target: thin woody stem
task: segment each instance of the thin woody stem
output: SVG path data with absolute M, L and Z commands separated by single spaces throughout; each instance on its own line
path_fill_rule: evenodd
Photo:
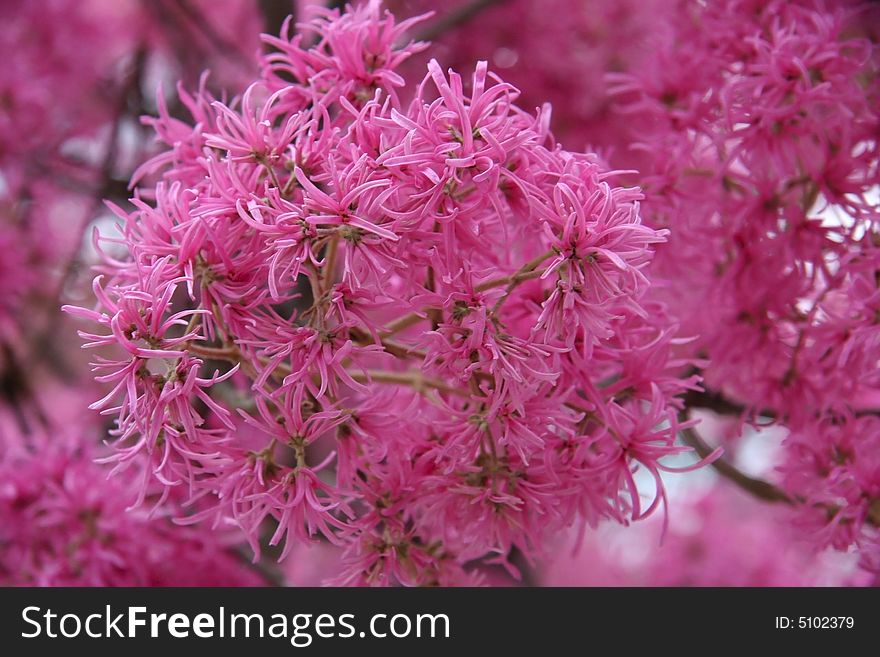
M 428 319 L 422 313 L 411 313 L 390 323 L 380 334 L 384 336 L 391 336 L 422 321 Z M 429 313 L 431 309 L 426 309 L 424 313 Z
M 396 372 L 377 370 L 370 370 L 366 372 L 353 371 L 348 373 L 354 380 L 363 383 L 369 382 L 408 385 L 420 393 L 427 389 L 433 389 L 451 394 L 462 396 L 469 396 L 468 391 L 425 376 L 419 370 L 412 370 L 405 372 Z M 243 359 L 240 351 L 236 346 L 214 347 L 208 347 L 194 344 L 189 346 L 189 351 L 196 355 L 216 360 L 224 360 L 235 363 L 239 363 L 253 371 L 252 366 Z M 276 366 L 273 376 L 282 377 L 290 373 L 290 368 L 282 363 Z
M 554 250 L 549 250 L 525 264 L 513 274 L 488 280 L 483 282 L 476 286 L 475 290 L 480 292 L 506 285 L 514 287 L 522 281 L 541 277 L 547 270 L 538 270 L 537 267 L 548 258 L 556 254 Z
M 418 370 L 412 370 L 404 372 L 395 372 L 376 370 L 370 370 L 366 372 L 349 372 L 350 376 L 356 381 L 363 383 L 369 382 L 408 385 L 418 392 L 422 392 L 428 388 L 460 396 L 470 396 L 470 391 L 449 385 L 442 381 L 426 377 Z
M 497 301 L 491 310 L 491 315 L 496 315 L 500 308 L 514 290 L 521 282 L 544 275 L 547 270 L 536 271 L 538 266 L 546 260 L 557 253 L 551 249 L 530 261 L 524 265 L 516 272 L 512 275 L 508 277 L 509 281 L 503 294 Z M 483 286 L 493 282 L 494 281 L 488 281 Z
M 272 165 L 265 156 L 261 156 L 256 159 L 264 168 L 267 172 L 270 179 L 273 185 L 277 189 L 281 191 L 282 187 L 273 166 Z
M 312 304 L 307 313 L 311 313 L 310 324 L 320 329 L 324 328 L 323 304 L 324 298 L 322 287 L 322 278 L 323 272 L 319 271 L 313 264 L 310 268 L 311 275 L 306 275 L 309 281 L 312 297 Z
M 428 265 L 425 286 L 432 293 L 436 291 L 436 275 L 433 265 Z M 432 309 L 428 311 L 428 317 L 430 318 L 432 330 L 436 330 L 442 321 L 442 310 L 438 309 Z M 439 233 L 441 229 L 441 224 L 435 220 L 432 231 L 435 233 Z
M 420 41 L 429 41 L 433 40 L 454 28 L 466 23 L 481 12 L 486 9 L 494 5 L 507 1 L 508 0 L 475 0 L 450 12 L 446 15 L 428 24 L 423 30 L 416 34 L 415 40 Z
M 776 486 L 762 479 L 752 477 L 744 473 L 723 458 L 718 458 L 711 463 L 712 467 L 722 476 L 753 496 L 764 501 L 775 503 L 781 502 L 790 505 L 804 504 L 803 498 L 792 497 Z M 714 451 L 704 442 L 695 429 L 689 427 L 681 430 L 683 441 L 694 449 L 701 458 L 705 458 Z M 871 501 L 865 519 L 868 524 L 876 527 L 880 526 L 880 497 Z M 831 505 L 820 504 L 816 507 L 822 509 L 832 517 L 839 512 L 841 508 Z
M 334 232 L 331 238 L 326 252 L 324 265 L 322 269 L 321 284 L 321 291 L 322 295 L 328 292 L 333 283 L 333 279 L 339 245 L 339 234 Z
M 760 417 L 783 421 L 786 419 L 774 410 L 769 408 L 751 409 L 744 405 L 732 400 L 713 390 L 689 390 L 683 397 L 685 407 L 693 409 L 705 409 L 721 415 L 742 416 L 747 414 L 751 418 Z M 868 415 L 880 415 L 880 408 L 863 408 L 853 411 L 854 417 L 860 417 Z
M 746 406 L 731 400 L 721 394 L 711 390 L 688 390 L 684 395 L 683 400 L 687 408 L 697 408 L 706 409 L 722 415 L 742 416 L 750 410 Z M 775 419 L 776 413 L 769 409 L 760 409 L 751 412 L 757 416 Z
M 379 343 L 387 352 L 393 355 L 404 358 L 410 358 L 423 359 L 427 356 L 425 352 L 409 346 L 380 336 Z M 352 328 L 348 330 L 352 339 L 362 345 L 374 344 L 374 338 L 364 331 L 356 328 Z
M 252 377 L 256 376 L 256 371 L 251 363 L 242 357 L 240 349 L 235 345 L 228 345 L 221 347 L 212 347 L 190 343 L 186 348 L 191 353 L 204 358 L 227 361 L 241 366 L 243 372 Z
M 240 352 L 238 348 L 234 346 L 214 347 L 191 343 L 186 347 L 189 352 L 199 356 L 215 360 L 224 360 L 238 362 L 240 357 Z
M 261 560 L 254 562 L 242 549 L 234 548 L 230 548 L 229 553 L 241 563 L 244 567 L 253 571 L 264 581 L 266 585 L 274 587 L 280 587 L 285 585 L 284 575 L 274 565 L 265 563 Z

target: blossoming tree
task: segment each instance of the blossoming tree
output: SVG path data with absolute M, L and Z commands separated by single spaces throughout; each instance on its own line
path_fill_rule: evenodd
M 856 552 L 866 574 L 880 569 L 880 379 L 877 42 L 857 24 L 858 7 L 801 2 L 651 2 L 654 29 L 636 44 L 609 37 L 588 59 L 601 90 L 588 106 L 589 86 L 572 86 L 570 104 L 532 105 L 466 47 L 448 47 L 455 71 L 438 62 L 420 33 L 473 44 L 508 65 L 531 47 L 484 31 L 495 11 L 535 12 L 531 2 L 516 0 L 398 21 L 376 2 L 335 10 L 316 8 L 311 19 L 263 37 L 265 48 L 241 94 L 214 93 L 208 76 L 170 101 L 161 91 L 149 125 L 160 148 L 132 173 L 130 201 L 110 203 L 119 230 L 95 238 L 100 260 L 92 288 L 96 302 L 64 306 L 80 321 L 102 397 L 91 407 L 112 419 L 110 451 L 86 470 L 111 469 L 111 486 L 132 487 L 133 510 L 107 509 L 124 530 L 163 533 L 144 508 L 175 520 L 182 553 L 231 555 L 233 537 L 244 537 L 259 564 L 267 553 L 283 562 L 309 542 L 335 547 L 327 579 L 338 584 L 456 585 L 495 581 L 498 564 L 516 579 L 535 571 L 569 528 L 579 537 L 608 521 L 623 525 L 672 513 L 664 479 L 711 467 L 759 500 L 747 508 L 757 518 L 763 503 L 792 507 L 756 523 L 756 532 Z M 777 472 L 761 480 L 735 466 L 743 436 L 771 423 L 782 440 Z M 525 67 L 518 82 L 528 98 L 541 91 L 545 74 L 569 76 L 571 62 Z M 627 5 L 589 16 L 637 33 L 645 17 Z M 57 469 L 39 476 L 64 476 L 67 451 L 47 444 L 39 467 Z M 114 493 L 83 475 L 62 488 Z M 216 529 L 217 542 L 200 543 L 194 523 Z M 101 573 L 99 555 L 88 558 L 89 572 Z M 790 583 L 781 577 L 745 583 Z

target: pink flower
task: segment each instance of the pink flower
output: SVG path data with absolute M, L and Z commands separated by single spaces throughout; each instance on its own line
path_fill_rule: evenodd
M 18 450 L 8 434 L 4 439 L 4 454 L 0 469 L 4 483 L 0 487 L 0 539 L 4 543 L 0 555 L 0 579 L 5 585 L 48 586 L 244 586 L 260 584 L 260 579 L 236 558 L 233 545 L 220 534 L 210 534 L 173 525 L 168 515 L 176 504 L 169 503 L 151 513 L 144 509 L 131 511 L 126 508 L 137 496 L 137 479 L 107 478 L 105 469 L 93 462 L 99 453 L 78 436 L 31 437 L 31 452 Z
M 262 80 L 228 104 L 198 93 L 186 100 L 196 122 L 190 130 L 162 115 L 155 125 L 172 150 L 149 166 L 161 179 L 153 189 L 139 189 L 133 213 L 118 212 L 127 256 L 105 257 L 96 286 L 98 309 L 71 312 L 110 327 L 109 335 L 93 334 L 91 347 L 119 347 L 128 357 L 100 365 L 115 386 L 98 405 L 116 416 L 120 464 L 144 464 L 143 492 L 159 481 L 168 493 L 180 488 L 197 508 L 178 522 L 237 526 L 257 554 L 262 533 L 288 557 L 298 544 L 321 537 L 343 549 L 344 584 L 464 584 L 479 581 L 483 567 L 499 564 L 516 576 L 516 562 L 542 554 L 550 536 L 570 526 L 642 519 L 661 505 L 666 457 L 686 450 L 675 443 L 682 393 L 696 385 L 692 357 L 675 355 L 675 323 L 655 300 L 646 305 L 652 250 L 667 233 L 641 223 L 638 189 L 613 185 L 617 176 L 594 156 L 572 153 L 553 143 L 547 107 L 532 115 L 514 105 L 518 91 L 478 63 L 467 87 L 463 77 L 432 60 L 421 83 L 406 82 L 394 69 L 421 46 L 395 46 L 410 21 L 399 24 L 371 3 L 348 13 L 322 12 L 309 26 L 317 38 L 267 39 L 279 51 L 263 57 Z M 656 499 L 645 507 L 633 471 L 641 466 L 655 479 Z

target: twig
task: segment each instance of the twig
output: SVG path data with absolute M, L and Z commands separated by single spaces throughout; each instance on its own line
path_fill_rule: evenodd
M 784 416 L 769 408 L 753 409 L 734 401 L 715 391 L 709 390 L 688 390 L 683 397 L 684 404 L 688 408 L 708 409 L 720 415 L 741 416 L 748 413 L 752 417 L 764 417 L 776 421 L 785 421 Z M 853 409 L 853 416 L 860 417 L 871 415 L 880 415 L 880 409 L 874 408 Z
M 382 336 L 388 337 L 397 333 L 426 319 L 422 314 L 413 312 L 390 323 L 385 329 L 380 332 Z M 426 313 L 430 311 L 427 308 Z
M 493 308 L 492 313 L 496 311 L 514 288 L 523 281 L 538 278 L 545 273 L 547 269 L 536 269 L 543 261 L 555 254 L 555 251 L 549 251 L 527 263 L 514 273 L 509 275 L 488 280 L 479 284 L 474 288 L 478 293 L 504 285 L 508 286 L 505 292 Z M 390 323 L 380 332 L 382 336 L 386 337 L 390 336 L 431 317 L 431 312 L 437 308 L 430 306 L 401 317 Z
M 714 460 L 711 465 L 720 475 L 731 481 L 744 490 L 758 498 L 770 502 L 784 502 L 792 505 L 793 500 L 783 491 L 774 485 L 764 480 L 752 477 L 745 474 L 722 457 Z M 689 427 L 681 430 L 683 441 L 694 449 L 701 459 L 708 457 L 714 451 L 703 440 L 695 429 Z
M 408 385 L 418 392 L 423 392 L 425 387 L 460 396 L 470 396 L 469 390 L 449 385 L 442 381 L 425 377 L 418 369 L 405 372 L 395 372 L 372 370 L 365 372 L 348 372 L 354 380 L 362 383 L 366 382 Z
M 497 315 L 500 308 L 510 295 L 515 288 L 522 282 L 530 278 L 534 278 L 544 274 L 546 270 L 539 272 L 535 271 L 539 265 L 557 253 L 553 250 L 549 250 L 525 264 L 519 270 L 509 277 L 509 282 L 503 294 L 497 301 L 491 310 L 491 315 Z M 491 281 L 483 284 L 484 285 L 491 283 Z M 537 276 L 532 275 L 537 273 Z
M 321 274 L 321 294 L 324 295 L 328 293 L 333 283 L 339 244 L 339 238 L 338 233 L 334 233 L 331 237 L 326 250 L 325 259 Z
M 281 587 L 285 586 L 284 578 L 277 568 L 262 562 L 262 560 L 255 562 L 249 557 L 243 549 L 239 548 L 232 548 L 228 551 L 247 568 L 252 570 L 260 576 L 268 586 L 275 587 Z
M 712 461 L 711 466 L 722 476 L 757 498 L 772 503 L 781 502 L 792 506 L 806 503 L 803 499 L 798 497 L 792 498 L 776 486 L 764 480 L 747 475 L 722 458 Z M 693 428 L 686 428 L 681 430 L 683 441 L 694 449 L 701 458 L 705 458 L 712 450 Z M 865 519 L 867 523 L 875 527 L 880 527 L 880 497 L 870 502 Z M 815 508 L 822 509 L 832 517 L 840 511 L 840 507 L 826 504 L 818 504 Z
M 285 19 L 290 15 L 292 16 L 291 22 L 295 23 L 296 17 L 297 4 L 288 0 L 259 0 L 260 9 L 263 16 L 263 29 L 265 33 L 275 36 L 279 34 Z
M 724 415 L 740 416 L 750 411 L 749 410 L 745 405 L 732 401 L 719 393 L 711 390 L 695 390 L 691 389 L 686 392 L 683 398 L 686 407 L 691 408 L 699 408 L 711 410 L 719 414 Z M 776 413 L 769 409 L 762 409 L 751 412 L 755 415 L 776 419 Z

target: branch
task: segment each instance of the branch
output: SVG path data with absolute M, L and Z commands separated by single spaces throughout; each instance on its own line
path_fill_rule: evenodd
M 722 457 L 713 461 L 711 465 L 721 476 L 731 481 L 744 490 L 758 498 L 770 502 L 784 502 L 792 505 L 793 500 L 783 491 L 774 485 L 764 480 L 752 477 L 745 474 Z M 713 451 L 692 427 L 681 429 L 683 441 L 694 449 L 701 459 L 708 457 Z
M 532 260 L 510 275 L 499 277 L 482 282 L 474 288 L 476 292 L 481 292 L 501 286 L 507 286 L 504 293 L 492 309 L 492 313 L 496 312 L 507 298 L 515 287 L 524 281 L 539 278 L 548 270 L 537 268 L 540 264 L 557 252 L 550 250 Z M 434 307 L 427 307 L 419 311 L 403 316 L 392 322 L 380 332 L 383 337 L 388 337 L 424 320 L 430 319 Z
M 384 336 L 387 337 L 397 333 L 424 320 L 428 320 L 430 318 L 418 313 L 411 313 L 388 324 L 388 326 L 380 333 Z M 429 314 L 432 309 L 426 309 L 424 314 Z
M 711 466 L 723 477 L 757 498 L 772 503 L 780 502 L 793 506 L 806 502 L 801 498 L 792 498 L 776 486 L 764 480 L 747 475 L 721 457 L 712 462 Z M 713 451 L 703 440 L 694 428 L 690 427 L 681 430 L 683 441 L 694 449 L 701 458 L 705 458 Z M 865 519 L 867 523 L 875 527 L 880 527 L 880 497 L 871 501 Z M 841 508 L 831 505 L 817 505 L 817 508 L 822 508 L 832 516 L 839 512 Z
M 337 254 L 339 246 L 339 236 L 335 232 L 331 237 L 325 253 L 325 260 L 321 274 L 320 284 L 321 294 L 323 295 L 328 293 L 333 284 L 334 271 L 336 266 Z
M 720 393 L 710 390 L 697 390 L 689 389 L 682 398 L 687 408 L 698 408 L 710 410 L 721 415 L 729 415 L 740 416 L 749 412 L 755 415 L 776 419 L 776 413 L 770 409 L 750 410 L 744 405 L 729 399 Z
M 230 548 L 229 553 L 239 561 L 246 568 L 253 571 L 262 578 L 267 586 L 276 587 L 281 587 L 285 586 L 284 578 L 277 568 L 265 563 L 261 560 L 255 562 L 248 556 L 243 548 Z
M 426 352 L 418 349 L 380 336 L 379 343 L 388 353 L 401 358 L 413 358 L 423 360 L 427 357 Z M 371 335 L 355 327 L 349 329 L 349 334 L 352 340 L 362 345 L 376 344 Z
M 426 377 L 418 370 L 412 370 L 404 372 L 396 372 L 377 370 L 371 370 L 367 372 L 352 371 L 348 373 L 352 379 L 361 383 L 382 383 L 402 385 L 408 385 L 421 394 L 427 389 L 433 389 L 455 395 L 466 396 L 470 394 L 467 389 L 453 386 L 442 381 Z M 216 360 L 222 360 L 241 364 L 242 368 L 252 376 L 256 374 L 249 362 L 243 358 L 241 352 L 235 345 L 222 347 L 209 347 L 196 344 L 190 344 L 186 348 L 191 353 L 204 358 Z M 290 368 L 283 363 L 276 366 L 273 375 L 280 378 L 290 373 Z M 262 364 L 266 364 L 267 360 L 261 359 Z
M 85 234 L 89 223 L 93 220 L 104 203 L 104 199 L 111 195 L 114 190 L 118 190 L 118 185 L 113 176 L 117 163 L 123 120 L 135 110 L 139 110 L 142 106 L 141 88 L 147 60 L 147 52 L 145 44 L 141 43 L 136 52 L 130 68 L 123 76 L 116 96 L 113 100 L 113 111 L 108 140 L 97 175 L 97 183 L 93 191 L 92 203 L 83 216 L 77 235 Z M 60 306 L 66 285 L 83 264 L 81 249 L 77 246 L 64 265 L 57 287 L 52 297 L 52 308 Z
M 513 274 L 507 277 L 508 283 L 503 294 L 497 301 L 491 310 L 491 315 L 497 315 L 500 308 L 510 295 L 515 288 L 522 282 L 526 280 L 537 278 L 543 275 L 547 270 L 536 271 L 539 265 L 552 256 L 556 255 L 556 251 L 551 249 L 530 261 L 524 265 Z M 477 287 L 477 291 L 482 291 L 483 287 L 487 289 L 494 287 L 494 281 L 488 281 Z M 502 285 L 504 279 L 500 279 Z
M 715 391 L 709 390 L 688 390 L 682 398 L 686 408 L 697 408 L 710 410 L 720 415 L 739 416 L 748 414 L 752 417 L 763 417 L 781 421 L 785 420 L 784 416 L 769 408 L 753 409 L 734 401 Z M 852 412 L 855 417 L 862 417 L 868 415 L 880 415 L 880 409 L 874 408 L 864 408 L 857 410 L 853 408 Z
M 473 0 L 473 1 L 457 8 L 445 15 L 432 22 L 414 36 L 416 41 L 431 41 L 442 35 L 446 32 L 466 23 L 482 11 L 507 0 Z
M 450 394 L 469 397 L 470 393 L 466 388 L 451 386 L 442 381 L 426 377 L 418 370 L 412 370 L 404 372 L 396 372 L 372 370 L 365 373 L 361 372 L 348 372 L 353 379 L 361 383 L 385 383 L 411 386 L 416 392 L 422 393 L 426 388 L 435 389 Z
M 292 23 L 296 22 L 296 8 L 297 3 L 293 3 L 288 0 L 259 0 L 259 5 L 263 18 L 263 29 L 265 33 L 275 36 L 279 34 L 284 21 L 288 15 L 292 15 Z

